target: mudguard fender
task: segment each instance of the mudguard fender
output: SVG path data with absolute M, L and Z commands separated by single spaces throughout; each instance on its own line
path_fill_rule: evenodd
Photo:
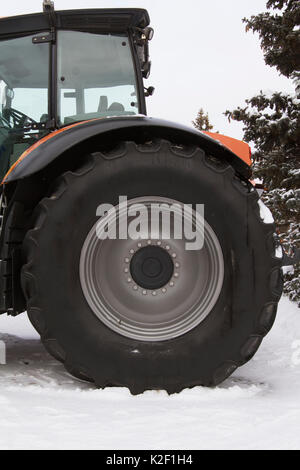
M 66 151 L 85 141 L 97 137 L 105 137 L 109 134 L 113 140 L 134 140 L 135 136 L 150 138 L 165 138 L 181 144 L 195 144 L 201 146 L 203 150 L 217 158 L 227 161 L 242 177 L 249 179 L 251 172 L 250 167 L 243 155 L 239 156 L 223 143 L 195 129 L 171 122 L 144 116 L 121 117 L 98 119 L 76 123 L 53 132 L 40 140 L 24 152 L 3 179 L 2 184 L 7 183 L 28 177 L 40 171 Z

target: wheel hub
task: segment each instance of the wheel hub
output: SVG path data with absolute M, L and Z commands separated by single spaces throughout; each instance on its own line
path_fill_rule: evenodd
M 157 246 L 147 246 L 138 250 L 133 257 L 130 264 L 130 270 L 132 278 L 137 285 L 145 289 L 156 290 L 161 288 L 168 284 L 172 277 L 174 272 L 174 264 L 168 252 L 162 248 Z

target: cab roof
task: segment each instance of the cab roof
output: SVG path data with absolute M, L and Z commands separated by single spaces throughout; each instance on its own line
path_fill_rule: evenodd
M 145 9 L 136 9 L 132 8 L 126 9 L 84 9 L 74 10 L 54 11 L 52 16 L 56 29 L 63 29 L 96 33 L 120 33 L 125 32 L 134 27 L 144 28 L 149 25 L 150 21 L 148 13 Z M 11 37 L 20 36 L 36 32 L 48 30 L 51 26 L 51 21 L 49 13 L 37 13 L 26 15 L 2 18 L 0 20 L 0 40 Z

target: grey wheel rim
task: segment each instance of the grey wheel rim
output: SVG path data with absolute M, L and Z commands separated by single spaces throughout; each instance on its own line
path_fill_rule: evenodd
M 203 249 L 196 251 L 186 251 L 185 246 L 186 241 L 173 238 L 165 240 L 160 230 L 150 240 L 145 232 L 139 240 L 127 239 L 100 239 L 97 235 L 108 221 L 109 215 L 96 223 L 87 236 L 82 249 L 80 261 L 80 281 L 84 295 L 93 313 L 109 328 L 120 335 L 133 339 L 151 342 L 169 340 L 183 335 L 197 326 L 210 314 L 218 299 L 222 288 L 224 276 L 224 261 L 221 247 L 215 232 L 205 220 Z M 131 262 L 136 253 L 148 246 L 157 246 L 168 253 L 174 265 L 171 277 L 166 284 L 158 289 L 146 289 L 135 282 L 131 274 Z M 144 197 L 128 200 L 128 209 L 131 205 L 141 203 L 149 209 L 150 220 L 150 205 L 157 203 L 175 204 L 182 208 L 182 202 L 158 197 Z M 117 220 L 118 224 L 127 214 L 120 208 Z M 193 228 L 197 231 L 197 225 L 193 220 Z

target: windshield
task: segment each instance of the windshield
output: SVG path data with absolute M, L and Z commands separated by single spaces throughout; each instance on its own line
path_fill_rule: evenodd
M 0 41 L 0 175 L 1 179 L 22 153 L 40 137 L 40 133 L 33 132 L 29 127 L 35 123 L 46 122 L 48 118 L 48 93 L 49 71 L 49 44 L 32 44 L 33 35 L 9 40 Z
M 129 40 L 126 35 L 93 34 L 89 33 L 69 31 L 58 31 L 58 117 L 60 125 L 65 125 L 77 121 L 110 116 L 135 115 L 139 112 L 135 71 Z

